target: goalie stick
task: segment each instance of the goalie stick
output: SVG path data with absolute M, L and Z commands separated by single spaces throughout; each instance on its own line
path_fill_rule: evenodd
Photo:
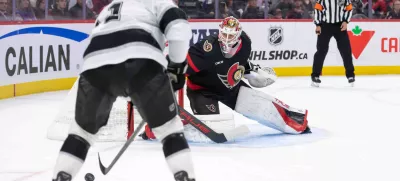
M 180 117 L 188 122 L 194 127 L 205 135 L 213 141 L 217 143 L 223 143 L 232 140 L 237 137 L 247 134 L 249 131 L 248 127 L 243 125 L 227 132 L 221 133 L 217 133 L 184 109 L 178 105 L 178 109 Z M 142 128 L 144 126 L 145 122 L 146 121 L 142 120 L 135 130 L 132 136 L 126 142 L 108 167 L 105 167 L 101 160 L 100 155 L 100 153 L 98 153 L 98 158 L 101 172 L 105 175 L 110 171 L 134 139 Z
M 183 108 L 180 106 L 178 106 L 179 114 L 181 118 L 188 122 L 195 128 L 206 136 L 211 140 L 216 143 L 222 143 L 233 140 L 233 139 L 247 134 L 250 132 L 247 126 L 243 125 L 228 131 L 222 133 L 218 133 L 213 130 L 204 123 L 191 114 Z

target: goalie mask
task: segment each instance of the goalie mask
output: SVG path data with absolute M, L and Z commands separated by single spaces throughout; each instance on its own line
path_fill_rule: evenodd
M 221 49 L 223 53 L 226 53 L 233 54 L 232 50 L 236 44 L 240 41 L 240 36 L 242 32 L 242 28 L 239 21 L 235 18 L 231 16 L 226 18 L 219 24 L 219 31 L 218 40 L 220 43 Z

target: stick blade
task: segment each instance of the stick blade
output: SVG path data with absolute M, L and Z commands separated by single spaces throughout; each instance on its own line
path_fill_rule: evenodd
M 231 141 L 235 139 L 236 138 L 241 137 L 246 135 L 250 132 L 249 128 L 245 125 L 240 125 L 242 126 L 237 127 L 232 130 L 225 132 L 224 131 L 225 138 L 226 136 L 227 141 Z
M 108 172 L 107 168 L 103 165 L 101 161 L 100 155 L 98 152 L 98 157 L 101 173 L 102 171 L 103 175 L 106 175 Z
M 218 133 L 214 135 L 209 137 L 207 137 L 213 141 L 213 142 L 218 143 L 224 143 L 228 141 L 228 140 L 225 135 L 226 134 L 220 133 Z

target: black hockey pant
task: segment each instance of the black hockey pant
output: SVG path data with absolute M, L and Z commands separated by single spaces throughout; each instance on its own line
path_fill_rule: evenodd
M 194 114 L 197 115 L 220 114 L 220 111 L 218 102 L 221 102 L 233 110 L 235 109 L 236 103 L 238 97 L 240 86 L 242 86 L 251 87 L 244 82 L 245 81 L 240 81 L 238 85 L 232 90 L 228 90 L 221 92 L 217 93 L 209 90 L 192 90 L 188 88 L 187 89 L 187 95 L 189 99 L 191 108 Z
M 160 64 L 155 61 L 147 59 L 131 59 L 122 63 L 114 65 L 108 65 L 83 72 L 80 76 L 78 87 L 78 92 L 76 104 L 76 122 L 86 131 L 93 134 L 97 133 L 99 129 L 107 124 L 111 109 L 115 100 L 119 96 L 130 97 L 133 103 L 136 107 L 144 120 L 146 120 L 151 129 L 162 125 L 177 115 L 177 106 L 175 96 L 173 92 L 169 78 L 165 72 L 165 70 Z

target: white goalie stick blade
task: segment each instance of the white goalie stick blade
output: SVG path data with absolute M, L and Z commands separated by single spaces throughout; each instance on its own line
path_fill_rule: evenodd
M 222 133 L 218 133 L 209 127 L 204 123 L 191 114 L 183 108 L 179 106 L 178 105 L 179 113 L 180 117 L 184 120 L 186 121 L 203 134 L 211 140 L 216 143 L 223 143 L 225 142 L 234 140 L 235 138 L 243 136 L 249 133 L 250 131 L 248 127 L 244 125 L 240 126 L 229 131 L 226 131 Z
M 249 129 L 246 125 L 242 125 L 240 126 L 235 128 L 227 131 L 224 131 L 223 133 L 227 140 L 228 141 L 232 141 L 236 139 L 237 138 L 242 137 L 246 135 L 251 132 L 250 131 Z

